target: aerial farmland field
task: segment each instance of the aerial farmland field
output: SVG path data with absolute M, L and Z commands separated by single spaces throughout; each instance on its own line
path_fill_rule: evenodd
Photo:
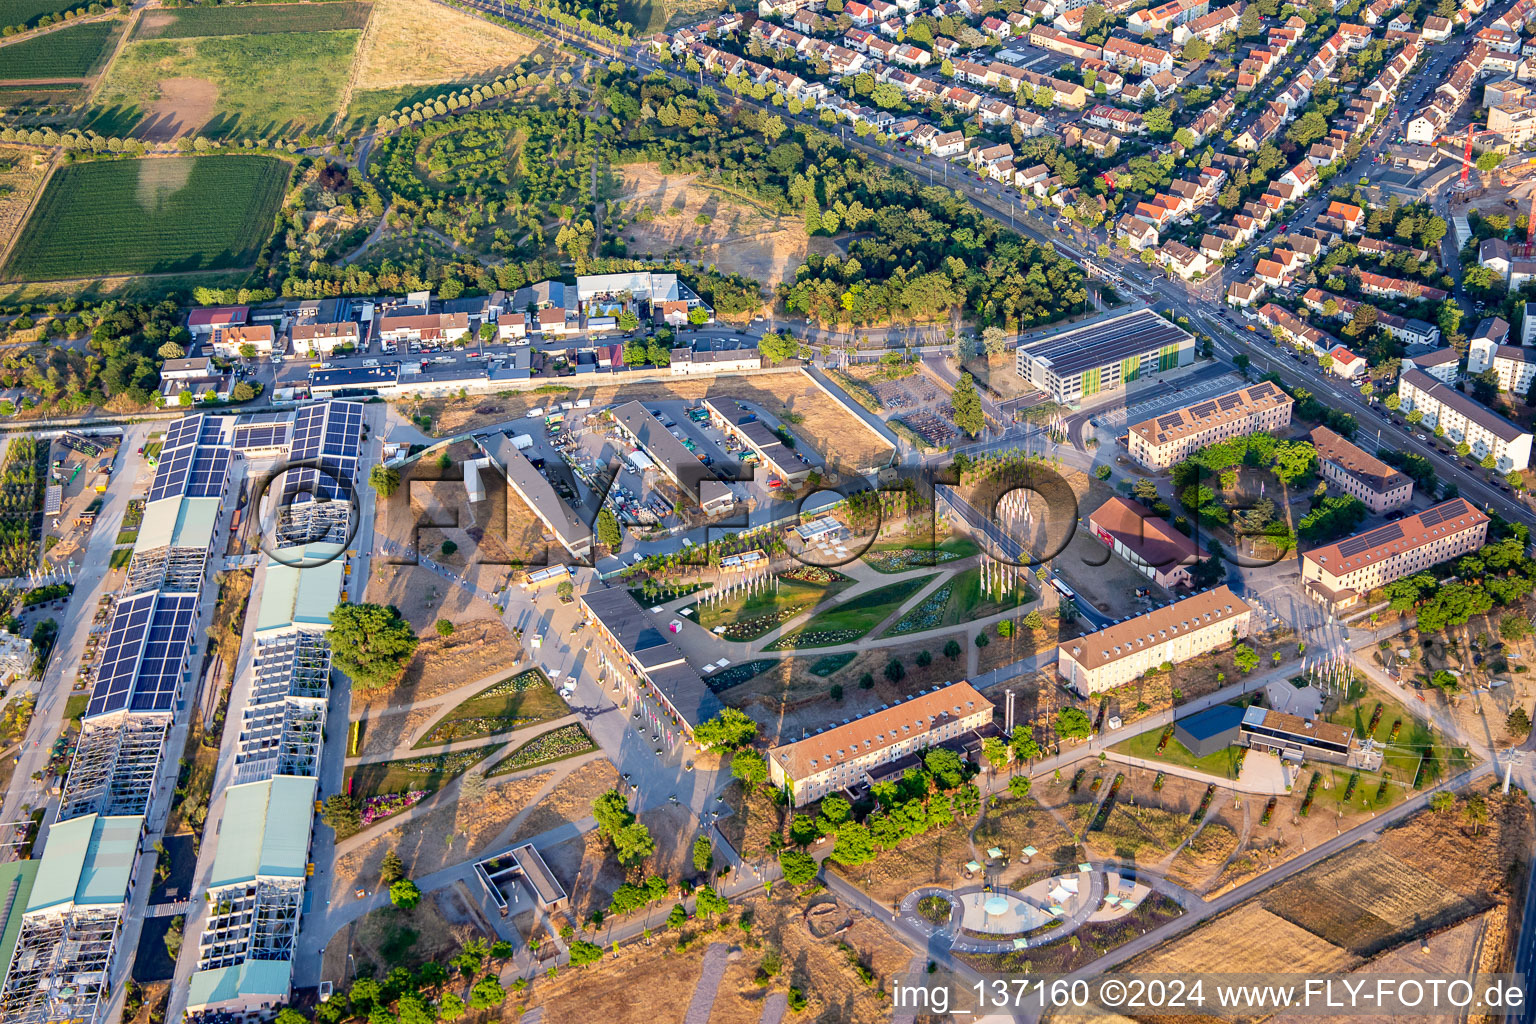
M 245 35 L 362 29 L 367 22 L 373 4 L 338 1 L 320 4 L 278 4 L 202 7 L 150 11 L 141 17 L 134 39 Z
M 244 267 L 252 262 L 269 232 L 291 169 L 289 164 L 273 157 L 221 156 L 91 162 L 63 166 L 53 175 L 0 275 L 9 280 L 52 280 L 125 274 L 180 272 Z
M 0 80 L 19 81 L 38 79 L 82 79 L 92 74 L 117 35 L 120 25 L 110 21 L 98 21 L 71 26 L 47 33 L 38 37 L 0 47 Z
M 0 26 L 32 26 L 44 15 L 53 14 L 83 6 L 80 0 L 0 0 Z

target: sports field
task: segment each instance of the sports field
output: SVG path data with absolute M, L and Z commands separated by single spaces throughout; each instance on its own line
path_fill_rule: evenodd
M 218 156 L 91 162 L 62 166 L 50 180 L 0 275 L 7 280 L 52 280 L 130 274 L 198 271 L 249 266 L 270 232 L 291 168 L 287 162 L 272 157 Z
M 361 29 L 365 26 L 372 7 L 371 3 L 332 2 L 320 4 L 280 4 L 196 7 L 145 12 L 135 33 L 135 39 L 200 37 L 331 31 Z
M 356 30 L 157 39 L 131 42 L 109 68 L 97 99 L 99 107 L 132 110 L 147 119 L 136 131 L 140 137 L 160 141 L 193 131 L 215 136 L 256 137 L 283 135 L 323 124 L 336 113 L 360 33 Z
M 36 79 L 66 79 L 85 78 L 92 74 L 116 37 L 120 24 L 110 21 L 99 21 L 71 26 L 46 33 L 38 37 L 0 47 L 0 79 L 8 81 Z

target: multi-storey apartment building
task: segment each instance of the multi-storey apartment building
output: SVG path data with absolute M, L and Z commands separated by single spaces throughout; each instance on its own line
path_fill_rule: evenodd
M 1403 519 L 1303 553 L 1303 582 L 1308 594 L 1337 610 L 1353 605 L 1373 589 L 1481 547 L 1486 540 L 1488 517 L 1466 500 L 1458 497 Z
M 1454 442 L 1468 444 L 1472 458 L 1480 462 L 1491 453 L 1498 472 L 1523 471 L 1529 467 L 1533 439 L 1532 433 L 1418 369 L 1407 369 L 1400 374 L 1398 392 L 1400 413 L 1407 414 L 1416 410 L 1422 414 L 1422 424 L 1429 428 L 1443 428 L 1444 435 Z
M 789 787 L 796 807 L 865 781 L 869 772 L 879 766 L 944 743 L 957 740 L 992 723 L 993 705 L 964 680 L 920 693 L 891 706 L 793 742 L 771 748 L 767 754 L 771 781 L 776 788 Z
M 1319 427 L 1310 434 L 1310 439 L 1317 452 L 1322 477 L 1346 494 L 1356 497 L 1375 514 L 1382 514 L 1409 503 L 1413 493 L 1413 482 L 1407 476 L 1363 450 L 1327 427 Z
M 1208 652 L 1248 635 L 1252 609 L 1224 585 L 1058 645 L 1057 672 L 1081 695 L 1086 696 L 1122 685 L 1167 662 L 1179 663 Z
M 1131 427 L 1129 433 L 1129 453 L 1143 466 L 1156 470 L 1169 468 L 1200 448 L 1231 437 L 1284 429 L 1290 424 L 1293 400 L 1275 384 L 1266 381 L 1146 420 Z

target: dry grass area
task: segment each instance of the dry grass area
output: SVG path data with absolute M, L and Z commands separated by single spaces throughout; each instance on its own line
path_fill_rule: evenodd
M 1356 965 L 1358 957 L 1250 901 L 1131 962 L 1126 970 L 1136 973 L 1217 972 L 1233 973 L 1274 971 L 1278 951 L 1283 951 L 1286 971 L 1308 973 L 1344 970 Z
M 243 636 L 243 628 L 254 575 L 254 570 L 236 570 L 221 573 L 217 576 L 219 587 L 214 617 L 209 629 L 211 645 L 220 665 L 214 684 L 221 687 L 232 683 Z
M 766 849 L 771 836 L 781 833 L 787 816 L 786 809 L 775 805 L 765 787 L 757 786 L 749 790 L 738 780 L 733 780 L 725 791 L 725 802 L 731 813 L 719 820 L 718 827 L 732 847 L 747 856 Z
M 403 861 L 409 876 L 419 877 L 482 853 L 489 853 L 506 826 L 550 780 L 552 773 L 547 771 L 528 777 L 522 777 L 486 787 L 485 793 L 470 805 L 454 800 L 382 832 L 336 859 L 335 889 L 342 894 L 359 887 L 368 888 L 377 884 L 379 867 L 386 852 L 393 848 Z
M 495 619 L 495 608 L 463 587 L 451 584 L 442 576 L 425 567 L 410 565 L 392 565 L 381 561 L 373 565 L 365 594 L 366 602 L 395 606 L 420 634 L 428 633 L 438 618 L 448 618 L 461 628 L 476 623 L 485 623 Z M 460 681 L 474 677 L 460 676 Z
M 1086 832 L 1082 840 L 1092 851 L 1101 856 L 1134 861 L 1138 866 L 1147 867 L 1162 861 L 1195 830 L 1188 814 L 1144 806 L 1133 807 L 1117 799 L 1116 805 L 1100 829 Z
M 406 911 L 390 906 L 380 908 L 349 924 L 326 946 L 321 976 L 343 985 L 350 974 L 346 958 L 350 952 L 359 967 L 373 965 L 381 976 L 389 966 L 400 964 L 414 969 L 429 961 L 445 962 L 467 942 L 476 938 L 495 939 L 475 909 L 463 882 L 428 895 L 413 909 Z
M 470 621 L 455 619 L 457 630 L 449 637 L 439 637 L 434 633 L 424 636 L 400 680 L 394 687 L 370 691 L 353 691 L 353 709 L 400 706 L 430 699 L 477 680 L 486 679 L 487 685 L 524 659 L 523 647 L 511 635 L 499 619 L 476 618 Z M 388 595 L 375 596 L 376 571 L 369 585 L 367 600 L 403 608 L 389 596 L 405 597 L 391 585 Z M 414 625 L 423 628 L 414 617 L 407 614 Z M 436 618 L 428 618 L 425 623 L 428 628 Z
M 967 834 L 969 822 L 927 833 L 902 843 L 894 850 L 882 853 L 874 862 L 854 868 L 832 868 L 852 883 L 889 907 L 895 905 L 906 895 L 919 886 L 935 884 L 953 888 L 975 880 L 965 878 L 964 865 L 971 857 Z
M 1509 900 L 1514 865 L 1526 865 L 1531 837 L 1531 808 L 1523 799 L 1488 797 L 1490 824 L 1475 838 L 1459 813 L 1423 812 L 1384 834 L 1378 842 L 1353 847 L 1296 876 L 1265 896 L 1264 907 L 1324 938 L 1367 957 L 1424 933 L 1432 932 Z
M 443 707 L 434 705 L 422 708 L 396 709 L 382 709 L 388 712 L 369 715 L 363 722 L 359 756 L 363 758 L 381 758 L 392 754 L 396 747 L 445 711 Z
M 675 256 L 717 265 L 722 271 L 737 273 L 770 287 L 794 279 L 795 272 L 809 253 L 846 255 L 844 248 L 833 237 L 808 237 L 801 217 L 782 216 L 750 199 L 696 180 L 694 175 L 663 175 L 655 165 L 625 166 L 619 194 L 607 209 L 627 222 L 621 233 L 631 253 L 659 259 Z
M 360 90 L 378 90 L 444 82 L 459 82 L 490 78 L 509 68 L 537 47 L 536 40 L 428 0 L 376 0 L 371 18 L 360 42 L 353 88 Z
M 598 758 L 590 761 L 561 781 L 532 807 L 508 841 L 509 845 L 532 838 L 568 822 L 581 819 L 590 814 L 593 800 L 604 791 L 614 788 L 618 781 L 618 774 L 611 762 L 604 758 Z
M 1469 919 L 1432 937 L 1426 952 L 1418 941 L 1409 942 L 1359 966 L 1353 974 L 1411 976 L 1432 974 L 1466 977 L 1478 972 L 1482 952 L 1495 944 L 1488 941 L 1498 929 L 1500 913 L 1490 912 Z M 1380 1021 L 1380 1017 L 1344 1014 L 1330 1015 L 1330 1024 L 1369 1024 Z M 1453 1024 L 1461 1016 L 1441 1015 L 1426 1015 L 1417 1019 L 1425 1024 Z M 1270 1019 L 1272 1024 L 1303 1024 L 1305 1018 L 1294 1014 L 1280 1014 Z
M 619 955 L 588 969 L 561 971 L 555 978 L 536 978 L 522 999 L 508 1002 L 501 1019 L 514 1022 L 529 1008 L 542 1007 L 544 1024 L 645 1024 L 681 1020 L 700 980 L 703 952 L 715 941 L 735 946 L 716 993 L 709 1024 L 746 1024 L 760 1020 L 767 995 L 795 986 L 804 992 L 809 1003 L 801 1014 L 786 1014 L 785 1019 L 862 1024 L 882 1024 L 890 1018 L 890 1001 L 879 994 L 892 976 L 907 971 L 912 953 L 877 922 L 853 911 L 851 926 L 839 935 L 819 939 L 805 926 L 805 903 L 782 892 L 772 898 L 760 895 L 733 906 L 732 920 L 713 932 L 693 923 L 685 932 L 688 947 L 680 950 L 671 937 L 621 947 Z M 840 943 L 846 943 L 855 958 L 875 975 L 875 984 L 868 987 L 859 979 Z M 758 985 L 754 979 L 767 958 L 779 963 L 766 985 Z M 748 916 L 751 929 L 742 931 L 738 919 Z
M 1240 840 L 1238 832 L 1224 822 L 1209 819 L 1189 840 L 1172 860 L 1167 874 L 1182 885 L 1195 891 L 1200 891 L 1204 883 L 1237 850 Z
M 893 448 L 854 414 L 824 392 L 802 371 L 704 379 L 603 386 L 573 386 L 559 396 L 559 401 L 589 399 L 596 408 L 629 401 L 680 400 L 697 401 L 706 397 L 737 398 L 754 403 L 780 418 L 787 412 L 804 418 L 789 427 L 806 445 L 823 456 L 830 473 L 851 473 L 888 462 Z M 450 436 L 526 415 L 528 409 L 548 405 L 552 396 L 531 391 L 420 403 L 420 412 L 431 417 L 435 436 Z
M 51 154 L 23 147 L 0 146 L 0 258 L 5 255 L 16 237 L 34 198 L 47 175 L 51 162 Z

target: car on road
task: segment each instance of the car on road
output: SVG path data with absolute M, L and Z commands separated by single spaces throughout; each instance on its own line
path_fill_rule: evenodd
M 1428 440 L 1427 436 L 1423 433 L 1419 433 L 1415 435 L 1418 440 L 1422 442 L 1427 442 Z

